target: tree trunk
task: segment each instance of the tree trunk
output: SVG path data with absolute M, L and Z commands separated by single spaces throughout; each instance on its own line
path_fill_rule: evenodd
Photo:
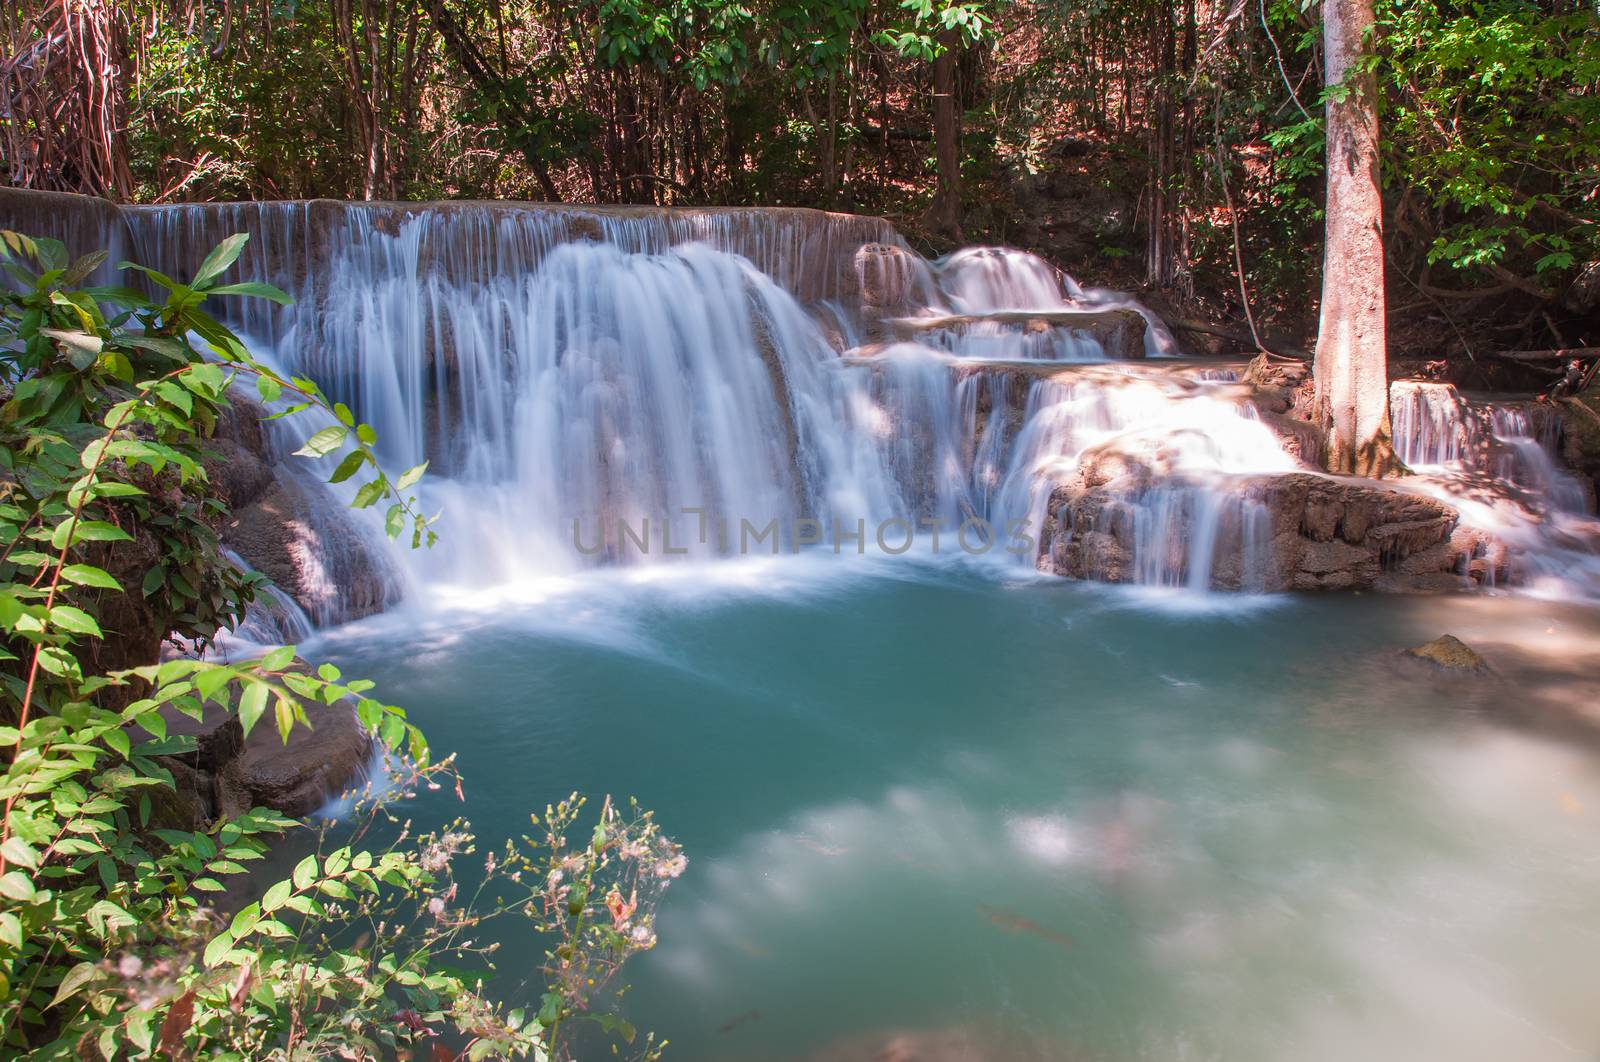
M 1329 471 L 1375 476 L 1393 473 L 1401 467 L 1393 450 L 1388 405 L 1383 248 L 1375 77 L 1369 65 L 1373 52 L 1374 0 L 1324 0 L 1324 34 L 1326 65 L 1327 191 L 1323 288 L 1314 369 L 1317 420 L 1325 435 Z
M 955 31 L 945 31 L 940 38 L 942 50 L 933 63 L 933 119 L 938 178 L 938 185 L 926 219 L 929 226 L 937 232 L 958 241 L 962 239 L 961 222 L 960 137 L 958 104 L 956 94 L 956 51 L 961 41 Z

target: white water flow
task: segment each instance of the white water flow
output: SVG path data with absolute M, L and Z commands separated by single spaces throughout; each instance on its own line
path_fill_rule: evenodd
M 241 272 L 271 279 L 297 296 L 294 308 L 237 303 L 234 321 L 285 370 L 310 376 L 380 429 L 381 452 L 394 473 L 427 459 L 423 506 L 444 513 L 448 549 L 393 552 L 389 588 L 497 589 L 595 567 L 789 551 L 808 544 L 845 553 L 887 548 L 976 517 L 992 527 L 939 547 L 1033 565 L 1054 479 L 1123 440 L 1161 472 L 1124 505 L 1137 522 L 1137 569 L 1107 577 L 1206 590 L 1221 523 L 1250 523 L 1226 476 L 1294 464 L 1240 402 L 1212 397 L 1194 382 L 1114 375 L 1080 383 L 1011 379 L 985 362 L 1106 360 L 1085 315 L 1138 306 L 1119 296 L 1089 293 L 1033 255 L 981 247 L 929 264 L 906 251 L 883 222 L 797 211 L 689 213 L 467 206 L 418 209 L 314 203 L 135 209 L 128 216 L 143 258 L 179 272 L 223 232 L 253 232 Z M 963 328 L 916 333 L 867 364 L 839 356 L 880 324 L 860 306 L 857 249 L 869 244 L 893 249 L 906 269 L 907 317 L 963 318 Z M 1143 345 L 1159 352 L 1169 340 L 1152 329 Z M 1032 314 L 1067 316 L 1029 325 Z
M 1420 381 L 1398 381 L 1391 385 L 1391 414 L 1397 453 L 1439 495 L 1458 507 L 1465 523 L 1488 530 L 1517 549 L 1524 576 L 1534 591 L 1556 596 L 1600 594 L 1600 524 L 1590 512 L 1590 502 L 1580 481 L 1561 466 L 1558 455 L 1560 423 L 1553 410 L 1527 401 L 1508 402 L 1465 397 L 1449 384 Z
M 321 515 L 340 507 L 308 467 L 294 482 L 312 577 L 327 584 L 294 593 L 319 626 L 434 588 L 474 594 L 590 569 L 800 549 L 890 552 L 914 532 L 919 553 L 944 528 L 941 551 L 982 552 L 1023 567 L 1050 560 L 1039 551 L 1074 548 L 1088 577 L 1198 590 L 1274 585 L 1267 518 L 1241 478 L 1297 467 L 1229 381 L 1159 358 L 1171 341 L 1152 314 L 1120 294 L 1085 289 L 1038 258 L 1018 251 L 975 247 L 929 263 L 909 251 L 884 221 L 795 210 L 680 211 L 475 204 L 421 206 L 312 202 L 130 208 L 103 220 L 137 259 L 182 276 L 225 234 L 252 233 L 238 275 L 269 280 L 297 297 L 291 308 L 240 299 L 222 310 L 260 352 L 288 371 L 307 375 L 380 429 L 382 454 L 393 474 L 427 459 L 422 506 L 444 514 L 447 549 L 379 549 L 373 512 L 319 535 Z M 1519 426 L 1505 415 L 1482 430 L 1507 465 L 1489 469 L 1564 513 L 1582 502 L 1553 463 L 1538 423 Z M 1401 438 L 1442 461 L 1461 460 L 1472 440 L 1432 420 Z M 280 421 L 284 450 L 315 424 Z M 1114 558 L 1089 546 L 1108 534 L 1126 544 Z M 973 519 L 987 526 L 952 545 L 950 531 Z M 1067 502 L 1096 491 L 1093 512 Z

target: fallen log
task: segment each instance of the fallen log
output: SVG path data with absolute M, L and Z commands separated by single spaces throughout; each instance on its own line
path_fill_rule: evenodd
M 1524 350 L 1491 352 L 1493 356 L 1507 360 L 1521 362 L 1552 361 L 1556 360 L 1600 358 L 1600 347 L 1583 347 L 1557 348 L 1542 350 Z
M 1246 349 L 1257 349 L 1256 341 L 1246 329 L 1230 328 L 1226 326 L 1193 319 L 1163 318 L 1170 330 L 1212 335 L 1229 340 Z M 1279 337 L 1264 336 L 1276 352 L 1301 360 L 1308 360 L 1309 354 Z

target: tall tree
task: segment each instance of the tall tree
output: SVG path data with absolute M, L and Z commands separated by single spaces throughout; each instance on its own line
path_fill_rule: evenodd
M 1388 404 L 1385 289 L 1374 36 L 1374 0 L 1324 0 L 1327 181 L 1323 287 L 1314 368 L 1317 419 L 1326 436 L 1327 467 L 1332 471 L 1382 477 L 1400 466 L 1393 449 Z
M 960 132 L 960 112 L 957 95 L 957 50 L 962 42 L 961 34 L 952 29 L 947 29 L 939 34 L 939 50 L 933 61 L 933 135 L 937 165 L 937 187 L 927 215 L 927 224 L 936 231 L 957 241 L 962 239 L 961 213 Z

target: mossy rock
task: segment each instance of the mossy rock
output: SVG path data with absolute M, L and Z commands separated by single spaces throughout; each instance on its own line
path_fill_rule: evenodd
M 1562 419 L 1563 454 L 1569 466 L 1593 477 L 1600 478 L 1600 383 L 1579 395 L 1559 400 L 1555 405 Z
M 1458 673 L 1482 674 L 1491 670 L 1481 655 L 1454 636 L 1446 634 L 1421 646 L 1403 650 L 1403 656 L 1426 662 L 1441 670 Z

